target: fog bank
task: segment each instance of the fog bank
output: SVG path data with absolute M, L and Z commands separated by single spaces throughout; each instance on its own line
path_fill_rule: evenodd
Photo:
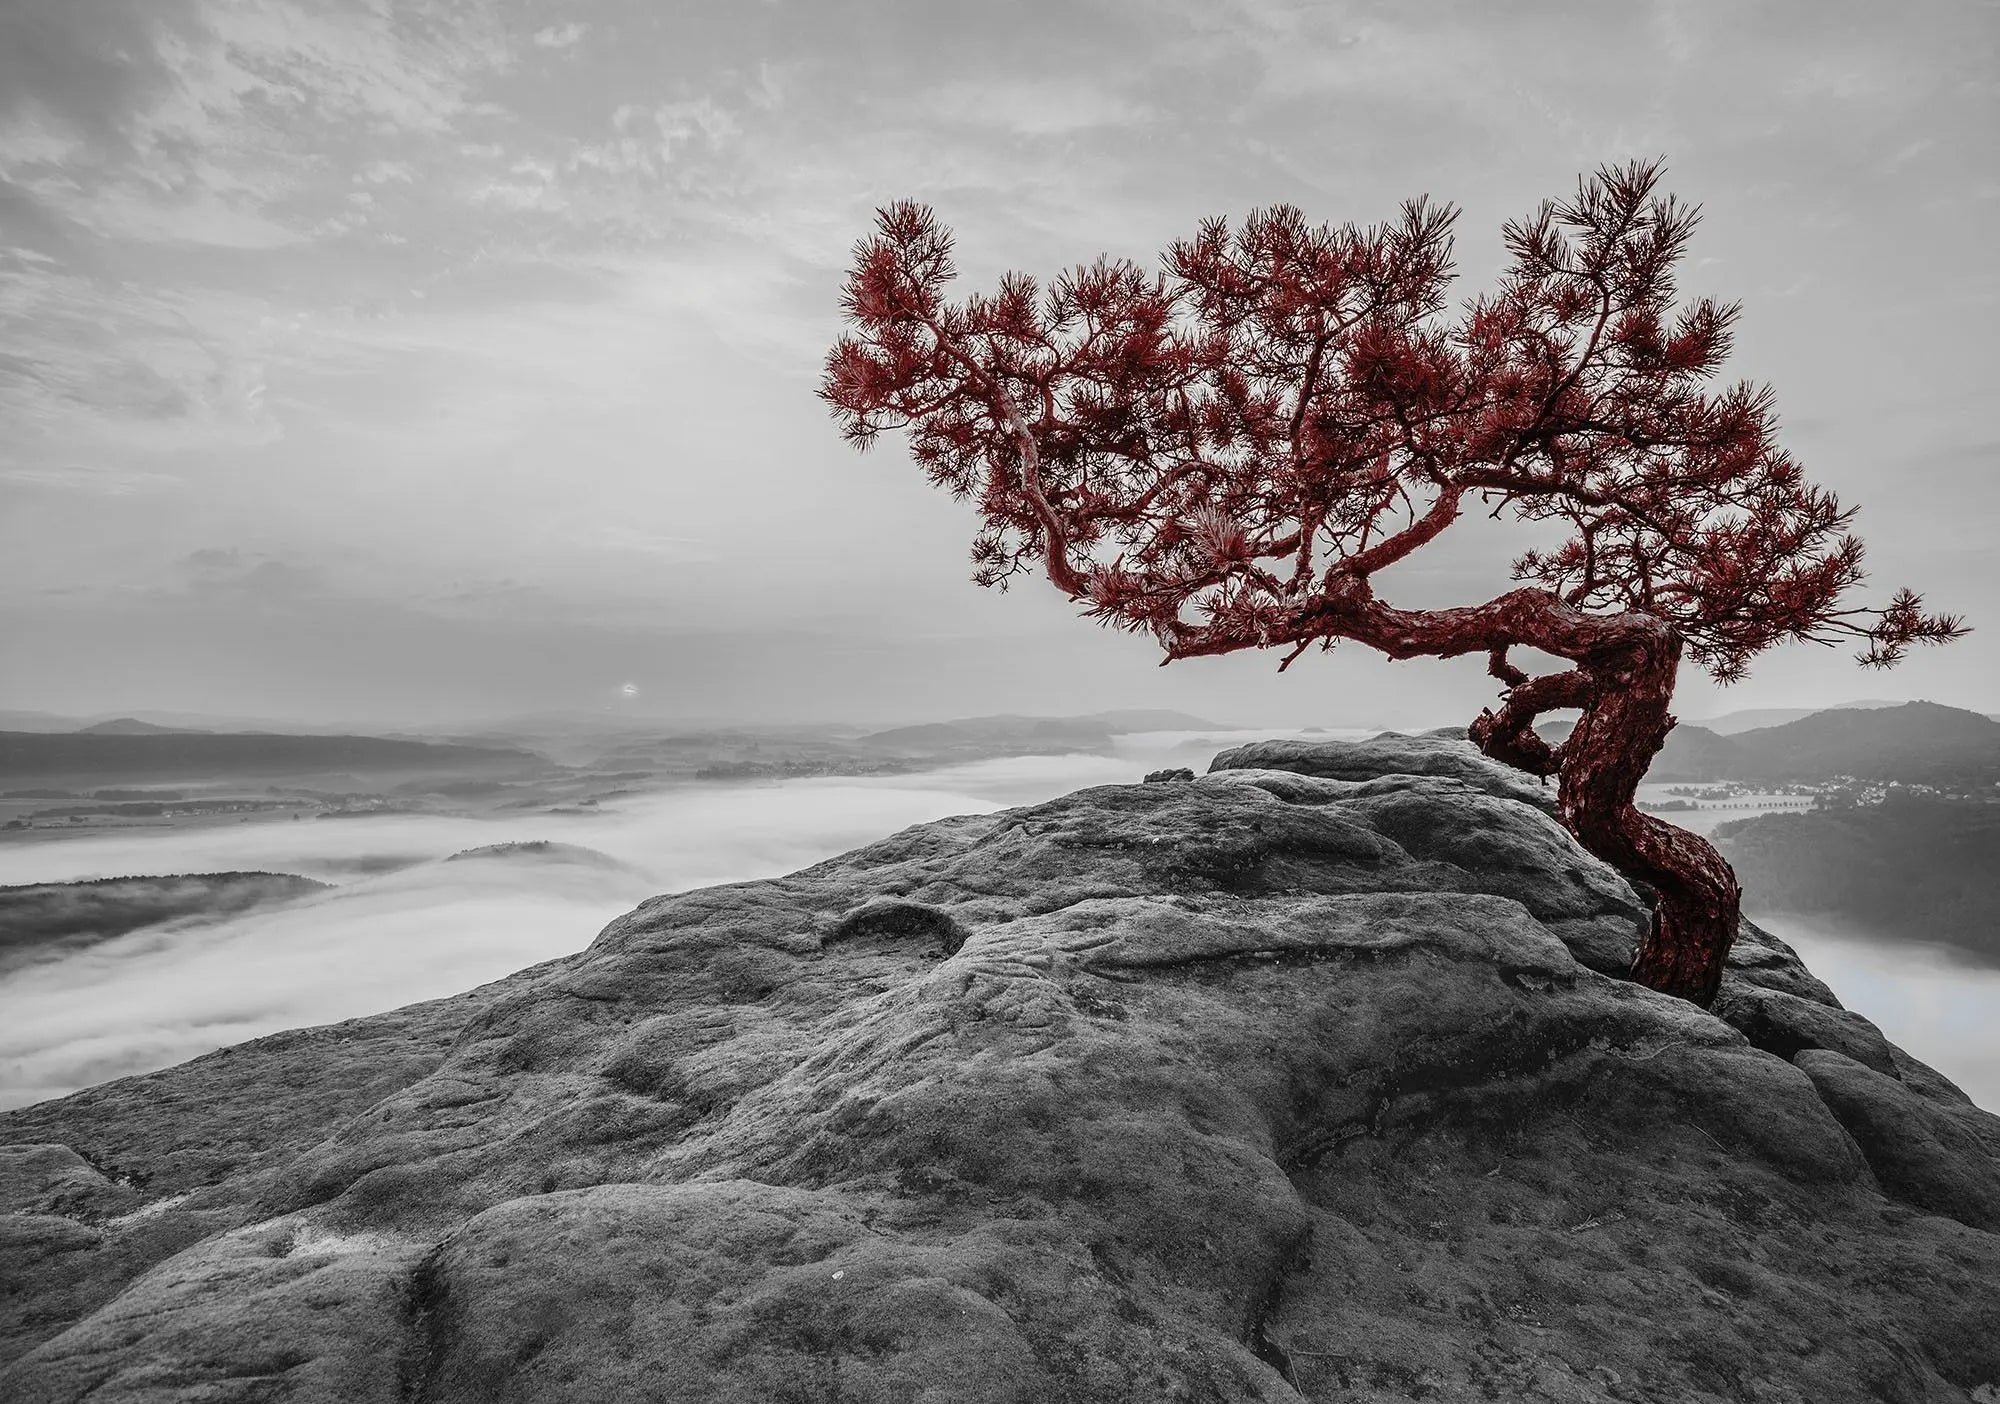
M 1185 764 L 1199 773 L 1222 748 L 1293 731 L 1260 730 L 1122 736 L 1113 754 L 1007 758 L 894 777 L 828 778 L 680 788 L 621 798 L 591 814 L 524 814 L 495 819 L 405 815 L 70 835 L 42 842 L 0 844 L 0 885 L 119 876 L 251 869 L 295 873 L 337 884 L 302 901 L 213 921 L 185 920 L 142 929 L 0 979 L 0 1108 L 38 1101 L 118 1076 L 157 1069 L 266 1033 L 355 1017 L 457 992 L 585 947 L 606 924 L 654 894 L 783 875 L 929 820 L 1043 801 L 1090 785 L 1134 782 L 1158 767 Z M 1792 944 L 1848 1005 L 1874 1020 L 1892 1040 L 1952 1078 L 1985 1107 L 2000 1107 L 2000 973 L 1805 919 L 1755 914 L 1757 919 Z M 539 841 L 567 848 L 451 862 L 450 855 L 489 845 Z M 1671 816 L 1706 828 L 1732 813 Z
M 1793 946 L 1809 967 L 1832 988 L 1844 1005 L 1873 1021 L 1891 1041 L 1951 1079 L 1984 1109 L 2000 1110 L 2000 971 L 1974 966 L 1949 950 L 1886 940 L 1859 928 L 1842 928 L 1825 918 L 1751 912 L 1752 920 Z
M 42 1100 L 108 1079 L 163 1067 L 263 1034 L 363 1015 L 454 993 L 586 946 L 607 923 L 654 894 L 783 875 L 925 821 L 1042 801 L 1086 786 L 1139 781 L 1149 769 L 1182 764 L 1200 771 L 1221 748 L 1286 732 L 1151 733 L 1119 738 L 1114 754 L 1007 758 L 894 777 L 829 778 L 680 788 L 621 798 L 597 812 L 480 819 L 414 815 L 122 831 L 0 846 L 0 885 L 186 872 L 265 870 L 319 878 L 339 886 L 304 901 L 215 921 L 184 920 L 136 931 L 0 980 L 0 1108 Z M 453 853 L 496 844 L 547 840 L 596 852 L 613 861 L 563 853 L 445 862 Z

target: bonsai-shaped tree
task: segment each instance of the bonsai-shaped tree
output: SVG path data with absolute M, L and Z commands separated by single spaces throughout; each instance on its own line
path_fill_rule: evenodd
M 1315 228 L 1289 205 L 1254 212 L 1234 234 L 1219 217 L 1167 251 L 1159 274 L 1101 256 L 1047 287 L 1010 272 L 993 295 L 948 301 L 953 239 L 927 207 L 904 201 L 879 210 L 877 233 L 857 246 L 842 301 L 849 329 L 829 353 L 822 390 L 851 444 L 866 448 L 884 429 L 909 428 L 913 456 L 933 483 L 979 505 L 974 580 L 991 587 L 1034 568 L 1098 620 L 1155 635 L 1171 660 L 1250 648 L 1285 648 L 1281 671 L 1309 647 L 1349 639 L 1398 659 L 1485 654 L 1503 699 L 1472 722 L 1469 737 L 1487 755 L 1538 776 L 1557 775 L 1560 820 L 1584 847 L 1655 891 L 1655 917 L 1634 958 L 1635 980 L 1706 1006 L 1739 923 L 1740 886 L 1710 843 L 1635 808 L 1635 790 L 1675 721 L 1668 708 L 1684 652 L 1723 683 L 1740 679 L 1752 657 L 1784 640 L 1860 641 L 1859 663 L 1886 668 L 1915 643 L 1945 643 L 1965 630 L 1903 590 L 1880 610 L 1842 606 L 1864 572 L 1852 515 L 1777 445 L 1771 392 L 1745 383 L 1711 391 L 1740 309 L 1703 299 L 1678 307 L 1673 276 L 1699 212 L 1657 192 L 1660 165 L 1639 162 L 1580 180 L 1576 197 L 1503 229 L 1510 262 L 1496 291 L 1448 314 L 1455 208 L 1412 200 L 1393 224 Z M 1462 608 L 1402 609 L 1378 596 L 1375 577 L 1433 541 L 1472 507 L 1546 526 L 1513 568 L 1523 586 Z M 1569 738 L 1552 747 L 1533 726 L 1550 709 L 1581 709 Z M 1509 655 L 1520 646 L 1568 664 L 1533 676 Z

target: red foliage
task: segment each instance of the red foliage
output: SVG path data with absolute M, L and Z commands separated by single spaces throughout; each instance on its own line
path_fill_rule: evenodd
M 1034 565 L 1098 619 L 1158 636 L 1169 659 L 1255 647 L 1304 648 L 1350 637 L 1398 657 L 1489 652 L 1509 700 L 1473 728 L 1488 754 L 1564 779 L 1564 819 L 1587 845 L 1669 892 L 1679 852 L 1632 856 L 1597 829 L 1629 830 L 1632 790 L 1672 721 L 1664 712 L 1682 649 L 1723 682 L 1740 678 L 1752 657 L 1781 641 L 1859 639 L 1863 664 L 1889 666 L 1913 643 L 1947 642 L 1964 628 L 1903 591 L 1883 610 L 1842 606 L 1863 561 L 1846 509 L 1777 445 L 1770 391 L 1745 384 L 1712 389 L 1740 309 L 1703 299 L 1680 305 L 1672 273 L 1696 226 L 1698 211 L 1657 193 L 1659 166 L 1635 163 L 1581 180 L 1576 197 L 1504 228 L 1510 263 L 1496 291 L 1449 312 L 1454 209 L 1415 200 L 1383 226 L 1312 226 L 1289 205 L 1254 212 L 1237 232 L 1215 218 L 1166 253 L 1160 273 L 1101 257 L 1043 287 L 1010 273 L 994 294 L 950 302 L 951 237 L 926 207 L 904 201 L 881 211 L 876 235 L 858 246 L 842 304 L 851 327 L 829 354 L 823 391 L 850 441 L 864 447 L 885 429 L 909 428 L 913 455 L 933 482 L 979 504 L 975 580 L 1000 585 Z M 1398 611 L 1375 597 L 1371 577 L 1430 541 L 1470 505 L 1563 529 L 1561 545 L 1525 552 L 1514 571 L 1529 587 L 1456 611 Z M 1554 751 L 1532 734 L 1533 717 L 1552 707 L 1583 707 L 1578 739 Z M 1532 645 L 1577 663 L 1573 671 L 1531 680 L 1506 660 L 1512 644 Z M 1611 721 L 1602 703 L 1643 673 L 1659 711 Z

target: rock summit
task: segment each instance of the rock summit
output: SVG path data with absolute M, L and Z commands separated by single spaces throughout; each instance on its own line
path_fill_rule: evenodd
M 1787 946 L 1746 923 L 1712 1012 L 1623 979 L 1645 911 L 1633 889 L 1561 831 L 1539 786 L 1445 737 L 1362 742 L 1266 743 L 1224 753 L 1201 778 L 1090 788 L 1044 804 L 921 825 L 788 877 L 657 897 L 608 926 L 587 949 L 454 998 L 238 1045 L 178 1067 L 0 1115 L 0 1398 L 12 1401 L 571 1401 L 676 1404 L 1120 1404 L 1501 1399 L 1505 1401 L 2000 1401 L 2000 1123 L 1838 1001 Z

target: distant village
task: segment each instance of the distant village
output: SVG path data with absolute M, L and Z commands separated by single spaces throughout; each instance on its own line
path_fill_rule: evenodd
M 1923 798 L 2000 803 L 2000 781 L 1990 785 L 1967 784 L 1937 785 L 1860 779 L 1842 775 L 1824 781 L 1770 784 L 1722 781 L 1664 786 L 1665 799 L 1641 798 L 1637 807 L 1653 813 L 1708 811 L 1772 812 L 1847 809 L 1880 805 L 1890 800 Z

